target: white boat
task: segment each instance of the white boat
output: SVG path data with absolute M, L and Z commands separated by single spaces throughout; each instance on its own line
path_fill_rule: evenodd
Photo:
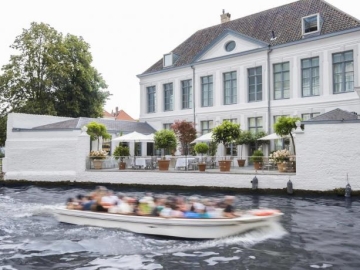
M 161 236 L 195 239 L 211 239 L 225 237 L 242 233 L 254 229 L 265 226 L 279 219 L 284 214 L 276 210 L 265 209 L 248 211 L 239 217 L 233 218 L 214 218 L 202 219 L 180 218 L 167 218 L 147 216 L 126 215 L 77 210 L 71 210 L 64 208 L 56 208 L 55 215 L 58 221 L 71 224 L 93 226 L 109 228 L 116 228 L 136 233 Z

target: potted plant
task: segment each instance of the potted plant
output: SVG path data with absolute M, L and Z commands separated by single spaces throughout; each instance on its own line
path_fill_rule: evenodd
M 287 170 L 287 164 L 290 159 L 290 153 L 287 149 L 283 149 L 274 152 L 270 154 L 270 160 L 273 160 L 277 165 L 279 172 L 286 172 Z
M 243 146 L 246 145 L 250 144 L 253 140 L 253 136 L 251 132 L 249 131 L 242 131 L 241 129 L 240 134 L 236 141 L 236 144 L 241 146 L 240 155 L 240 159 L 237 160 L 239 168 L 240 167 L 244 167 L 245 163 L 246 160 L 242 158 L 242 154 Z
M 168 170 L 170 162 L 170 160 L 166 160 L 164 154 L 164 149 L 173 148 L 175 148 L 177 144 L 176 139 L 175 133 L 171 130 L 167 130 L 166 129 L 155 132 L 154 136 L 154 140 L 155 148 L 157 149 L 161 149 L 162 151 L 162 159 L 158 161 L 159 169 L 160 170 Z
M 261 165 L 263 161 L 263 157 L 264 155 L 262 151 L 260 150 L 256 150 L 252 153 L 254 154 L 250 157 L 250 159 L 254 164 L 254 166 L 255 170 L 259 170 L 261 167 Z
M 224 152 L 225 154 L 225 149 L 228 144 L 235 142 L 238 137 L 239 137 L 240 131 L 240 125 L 235 123 L 232 123 L 228 121 L 224 121 L 222 124 L 216 127 L 212 130 L 213 135 L 212 136 L 213 141 L 217 143 L 222 143 L 224 147 Z M 231 161 L 232 160 L 226 160 L 226 156 L 225 159 L 220 161 L 219 162 L 220 171 L 230 171 Z
M 105 125 L 95 122 L 90 122 L 87 126 L 87 134 L 91 136 L 90 137 L 91 141 L 97 140 L 98 141 L 98 145 L 97 149 L 100 150 L 101 150 L 100 145 L 100 137 L 104 139 L 110 139 L 111 137 L 112 136 L 108 133 Z
M 119 166 L 119 170 L 124 170 L 126 167 L 126 163 L 124 162 L 124 158 L 130 156 L 129 147 L 119 144 L 115 149 L 113 153 L 113 157 L 114 156 L 116 160 L 120 159 Z
M 208 152 L 209 148 L 209 147 L 206 143 L 202 142 L 198 143 L 194 146 L 195 153 L 201 154 L 201 160 L 198 164 L 199 171 L 205 171 L 206 165 L 206 164 L 207 163 L 203 162 L 203 158 L 202 156 Z
M 98 150 L 100 151 L 91 151 L 89 156 L 93 163 L 95 169 L 102 169 L 103 160 L 106 159 L 107 155 L 108 155 L 106 151 L 102 150 Z

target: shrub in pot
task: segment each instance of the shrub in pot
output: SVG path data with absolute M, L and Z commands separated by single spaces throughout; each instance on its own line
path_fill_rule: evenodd
M 159 170 L 168 170 L 170 162 L 170 160 L 165 160 L 164 151 L 164 149 L 172 149 L 176 148 L 177 143 L 175 133 L 171 130 L 167 130 L 166 129 L 155 132 L 154 137 L 154 141 L 155 147 L 156 149 L 160 149 L 162 150 L 162 154 L 163 156 L 161 161 L 160 159 L 158 163 L 159 165 Z
M 254 167 L 257 171 L 258 170 L 261 168 L 261 165 L 263 161 L 263 157 L 264 155 L 262 151 L 260 150 L 255 150 L 253 154 L 250 158 L 250 160 L 254 163 Z
M 217 143 L 222 143 L 225 149 L 227 145 L 236 141 L 240 134 L 240 125 L 235 123 L 232 123 L 228 121 L 224 121 L 222 124 L 216 127 L 212 130 L 213 135 L 212 136 L 213 141 Z M 220 172 L 221 171 L 228 171 L 230 170 L 231 160 L 226 160 L 226 156 L 224 161 L 219 161 Z
M 198 165 L 200 171 L 205 171 L 206 165 L 206 164 L 203 160 L 203 154 L 206 154 L 208 152 L 209 148 L 209 147 L 206 143 L 200 142 L 202 143 L 197 143 L 194 147 L 194 149 L 196 153 L 201 155 L 201 160 Z
M 113 157 L 114 156 L 116 160 L 120 159 L 119 165 L 119 169 L 125 169 L 126 165 L 125 161 L 124 163 L 124 158 L 130 156 L 129 147 L 120 145 L 118 145 L 115 149 L 113 153 Z
M 242 158 L 242 153 L 243 147 L 244 145 L 248 145 L 253 142 L 253 136 L 251 132 L 249 131 L 245 131 L 241 130 L 240 133 L 240 134 L 235 143 L 237 144 L 235 145 L 239 145 L 241 146 L 240 155 L 240 159 L 238 159 L 238 163 L 239 167 L 243 167 L 245 164 L 245 159 Z

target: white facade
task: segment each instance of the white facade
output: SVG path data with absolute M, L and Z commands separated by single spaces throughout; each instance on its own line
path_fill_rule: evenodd
M 162 129 L 164 124 L 172 123 L 176 120 L 187 120 L 193 122 L 194 118 L 198 132 L 201 133 L 201 121 L 213 121 L 214 127 L 225 119 L 236 119 L 244 131 L 248 129 L 248 118 L 253 117 L 262 117 L 264 131 L 271 133 L 274 122 L 274 116 L 286 115 L 299 117 L 307 113 L 324 113 L 337 108 L 360 113 L 360 100 L 355 92 L 348 92 L 334 95 L 333 88 L 333 71 L 332 54 L 340 52 L 353 51 L 354 79 L 354 86 L 359 86 L 360 70 L 359 66 L 360 30 L 354 30 L 335 35 L 321 36 L 313 39 L 309 38 L 293 44 L 275 46 L 269 54 L 269 66 L 267 60 L 268 52 L 267 48 L 260 49 L 258 44 L 245 40 L 240 41 L 242 37 L 226 35 L 207 51 L 202 54 L 192 65 L 195 69 L 195 75 L 193 79 L 193 69 L 189 66 L 180 67 L 147 74 L 139 75 L 140 81 L 140 121 L 146 121 L 156 129 Z M 312 57 L 319 57 L 320 77 L 320 96 L 302 97 L 301 70 L 301 60 Z M 273 65 L 285 62 L 290 62 L 290 98 L 274 100 L 274 84 Z M 248 102 L 248 68 L 262 66 L 262 102 Z M 232 71 L 237 71 L 237 104 L 224 105 L 224 89 L 223 74 Z M 195 109 L 181 109 L 181 83 L 184 79 L 196 81 L 193 85 L 195 105 Z M 213 107 L 201 107 L 201 77 L 213 75 Z M 172 111 L 164 111 L 164 92 L 163 85 L 167 83 L 173 83 L 173 99 L 174 105 Z M 147 87 L 156 86 L 156 112 L 148 113 Z M 229 40 L 237 41 L 237 45 L 231 55 L 223 48 Z M 270 69 L 270 90 L 268 86 L 268 65 Z M 268 112 L 270 102 L 270 115 Z

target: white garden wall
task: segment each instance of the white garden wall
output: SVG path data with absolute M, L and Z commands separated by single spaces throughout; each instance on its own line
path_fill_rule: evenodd
M 43 131 L 39 132 L 33 131 L 10 132 L 6 142 L 6 156 L 4 163 L 5 180 L 52 181 L 67 181 L 130 184 L 155 185 L 204 186 L 238 188 L 251 188 L 251 181 L 255 174 L 249 174 L 227 173 L 205 173 L 142 171 L 104 171 L 86 170 L 86 159 L 89 153 L 90 145 L 90 138 L 85 132 L 75 131 Z M 297 155 L 297 172 L 291 178 L 295 189 L 323 191 L 338 188 L 345 188 L 347 172 L 353 190 L 360 190 L 360 121 L 349 122 L 306 124 L 304 132 L 297 133 L 295 140 Z M 288 174 L 269 175 L 265 172 L 258 172 L 259 188 L 264 189 L 284 189 L 289 178 Z

